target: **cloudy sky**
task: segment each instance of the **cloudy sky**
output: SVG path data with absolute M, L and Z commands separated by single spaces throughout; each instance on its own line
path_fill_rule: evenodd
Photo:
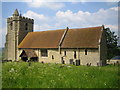
M 105 25 L 105 27 L 108 27 L 117 34 L 118 34 L 118 3 L 116 2 L 86 2 L 86 0 L 82 0 L 82 2 L 36 2 L 40 0 L 35 0 L 35 2 L 25 2 L 30 0 L 24 0 L 24 2 L 8 2 L 6 1 L 6 2 L 2 2 L 2 30 L 0 30 L 0 34 L 2 34 L 0 38 L 0 41 L 2 41 L 2 43 L 0 46 L 1 47 L 3 47 L 5 42 L 5 35 L 7 31 L 6 28 L 6 18 L 10 17 L 13 13 L 16 8 L 17 8 L 22 15 L 23 16 L 28 17 L 34 19 L 35 22 L 34 27 L 34 31 L 42 31 L 49 30 L 62 29 L 67 27 L 72 28 L 78 28 L 91 27 Z M 71 0 L 74 1 L 76 0 Z M 111 1 L 113 0 L 109 0 Z

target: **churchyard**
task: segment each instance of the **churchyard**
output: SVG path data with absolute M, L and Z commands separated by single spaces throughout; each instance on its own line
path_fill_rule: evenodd
M 120 77 L 118 71 L 119 66 L 115 65 L 117 66 L 110 65 L 101 67 L 91 66 L 77 66 L 73 65 L 55 64 L 49 64 L 34 62 L 6 62 L 2 64 L 2 87 L 5 88 L 119 88 L 119 83 Z

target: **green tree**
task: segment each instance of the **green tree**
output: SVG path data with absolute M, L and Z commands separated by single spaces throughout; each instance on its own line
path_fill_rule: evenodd
M 107 44 L 107 59 L 111 59 L 113 57 L 117 55 L 119 55 L 120 51 L 118 48 L 117 44 L 118 42 L 118 38 L 119 38 L 116 34 L 115 36 L 115 32 L 113 32 L 108 28 L 106 28 L 106 32 Z

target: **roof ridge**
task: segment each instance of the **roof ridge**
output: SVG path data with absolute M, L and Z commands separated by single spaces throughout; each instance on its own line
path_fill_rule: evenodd
M 95 27 L 89 27 L 77 28 L 72 28 L 68 30 L 75 29 L 83 29 L 94 28 L 103 27 L 101 26 L 97 26 Z
M 40 31 L 34 31 L 37 32 L 46 32 L 47 31 L 48 32 L 53 31 L 57 31 L 64 30 L 66 29 L 55 29 L 57 30 L 52 30 Z
M 102 24 L 101 26 L 89 27 L 77 28 L 71 28 L 68 30 L 75 29 L 81 29 L 94 28 L 103 27 Z M 35 31 L 35 33 L 38 32 L 45 32 L 48 31 L 46 32 L 54 31 L 63 30 L 67 30 L 65 29 L 54 29 L 56 30 L 51 30 L 39 31 Z

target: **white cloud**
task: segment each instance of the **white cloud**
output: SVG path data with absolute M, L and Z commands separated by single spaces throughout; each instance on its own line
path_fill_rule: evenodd
M 34 19 L 34 30 L 38 30 L 45 29 L 46 28 L 45 24 L 49 22 L 49 20 L 50 22 L 49 17 L 45 16 L 46 15 L 36 13 L 30 10 L 28 11 L 27 12 L 23 14 L 23 16 Z M 44 26 L 41 26 L 42 25 Z M 41 29 L 41 27 L 42 27 L 42 28 Z M 43 27 L 44 27 L 44 28 L 43 29 Z
M 65 5 L 63 3 L 57 2 L 46 2 L 42 0 L 38 1 L 40 0 L 36 0 L 30 3 L 27 3 L 28 6 L 34 8 L 49 8 L 55 10 L 63 8 Z
M 3 2 L 32 2 L 32 0 L 0 0 Z
M 72 27 L 77 27 L 81 28 L 79 27 L 95 26 L 104 24 L 106 25 L 110 25 L 108 26 L 112 25 L 116 25 L 118 21 L 118 7 L 114 7 L 109 9 L 103 10 L 105 9 L 100 9 L 100 10 L 94 13 L 79 11 L 75 13 L 74 13 L 70 10 L 64 11 L 66 12 L 60 11 L 59 10 L 56 14 L 57 25 L 64 26 L 62 25 Z M 115 29 L 118 29 L 116 28 L 111 27 L 114 29 L 115 32 Z
M 42 30 L 51 29 L 52 28 L 49 24 L 48 26 L 49 21 L 50 23 L 51 21 L 50 17 L 44 16 L 46 15 L 36 13 L 30 10 L 28 11 L 27 12 L 23 14 L 23 16 L 28 17 L 34 19 L 35 23 L 34 25 L 34 29 L 35 31 Z
M 34 27 L 35 27 L 35 31 L 41 31 L 39 30 L 43 31 L 52 29 L 53 27 L 47 24 L 41 24 L 43 25 L 35 24 Z
M 111 29 L 117 33 L 118 27 L 117 29 L 118 17 L 117 19 L 118 15 L 118 7 L 111 7 L 113 8 L 105 9 L 107 10 L 101 8 L 99 11 L 93 13 L 87 12 L 79 11 L 75 13 L 74 13 L 70 10 L 64 11 L 66 12 L 60 11 L 58 11 L 54 17 L 48 17 L 42 14 L 39 14 L 29 10 L 30 11 L 28 11 L 23 15 L 34 19 L 35 23 L 35 30 L 44 30 L 51 29 L 64 28 L 68 26 L 68 27 L 72 28 L 76 28 L 76 27 L 78 28 L 92 26 L 102 25 L 103 24 L 110 27 Z
M 35 19 L 36 23 L 38 21 L 43 23 L 43 22 L 47 23 L 48 19 L 49 21 L 48 17 L 43 15 L 44 14 L 39 14 L 34 12 L 30 10 L 27 11 L 27 12 L 22 15 L 29 18 Z
M 119 0 L 0 0 L 3 2 L 119 2 Z
M 67 0 L 69 2 L 118 2 L 120 0 Z M 64 0 L 62 0 L 64 1 L 66 0 Z

